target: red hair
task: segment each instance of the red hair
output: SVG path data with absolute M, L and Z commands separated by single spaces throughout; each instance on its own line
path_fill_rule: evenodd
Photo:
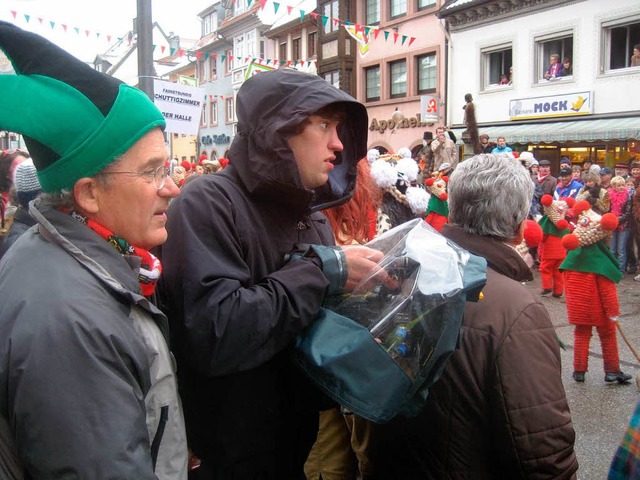
M 375 237 L 375 224 L 376 214 L 381 198 L 381 194 L 372 177 L 368 160 L 366 158 L 359 161 L 357 167 L 358 173 L 354 195 L 347 203 L 323 211 L 328 220 L 338 244 L 347 245 L 355 242 L 363 244 Z

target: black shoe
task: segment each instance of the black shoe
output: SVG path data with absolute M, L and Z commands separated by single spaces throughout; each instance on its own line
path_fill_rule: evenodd
M 543 296 L 547 296 L 552 293 L 552 289 L 544 289 L 540 291 L 540 295 Z
M 562 294 L 558 294 L 554 293 L 553 292 L 552 297 L 557 298 L 561 298 L 562 296 Z
M 628 383 L 632 378 L 632 376 L 621 371 L 620 372 L 606 373 L 605 376 L 605 382 L 611 383 L 616 381 L 621 384 L 624 383 Z
M 581 372 L 575 371 L 573 373 L 573 379 L 577 382 L 584 382 L 585 380 L 585 372 Z

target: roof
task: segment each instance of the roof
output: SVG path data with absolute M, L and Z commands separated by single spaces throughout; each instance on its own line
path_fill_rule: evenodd
M 488 135 L 492 140 L 502 135 L 508 144 L 521 143 L 581 142 L 585 141 L 590 142 L 633 139 L 640 140 L 640 118 L 636 117 L 616 118 L 581 120 L 561 122 L 536 123 L 524 124 L 514 124 L 501 126 L 479 127 L 479 133 Z M 461 136 L 462 130 L 454 131 L 457 136 Z

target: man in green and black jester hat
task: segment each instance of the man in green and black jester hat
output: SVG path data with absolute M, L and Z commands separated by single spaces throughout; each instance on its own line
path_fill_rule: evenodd
M 187 479 L 187 450 L 183 416 L 167 340 L 167 319 L 152 302 L 161 264 L 149 251 L 166 240 L 165 222 L 169 201 L 180 192 L 167 174 L 163 116 L 142 91 L 95 71 L 43 38 L 0 21 L 0 48 L 11 61 L 16 74 L 0 75 L 0 128 L 23 134 L 37 170 L 43 193 L 31 203 L 29 212 L 37 223 L 12 246 L 0 264 L 0 420 L 10 433 L 3 437 L 18 454 L 11 459 L 15 475 L 24 474 L 28 478 L 68 478 Z

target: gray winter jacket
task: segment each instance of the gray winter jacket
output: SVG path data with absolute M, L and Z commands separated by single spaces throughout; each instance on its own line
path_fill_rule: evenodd
M 22 236 L 0 262 L 0 414 L 7 419 L 15 437 L 18 453 L 30 477 L 41 479 L 91 478 L 164 479 L 187 479 L 187 456 L 184 422 L 174 374 L 174 366 L 167 344 L 167 318 L 141 293 L 137 278 L 139 257 L 124 257 L 94 232 L 70 216 L 54 209 L 32 206 L 30 212 L 40 224 Z

